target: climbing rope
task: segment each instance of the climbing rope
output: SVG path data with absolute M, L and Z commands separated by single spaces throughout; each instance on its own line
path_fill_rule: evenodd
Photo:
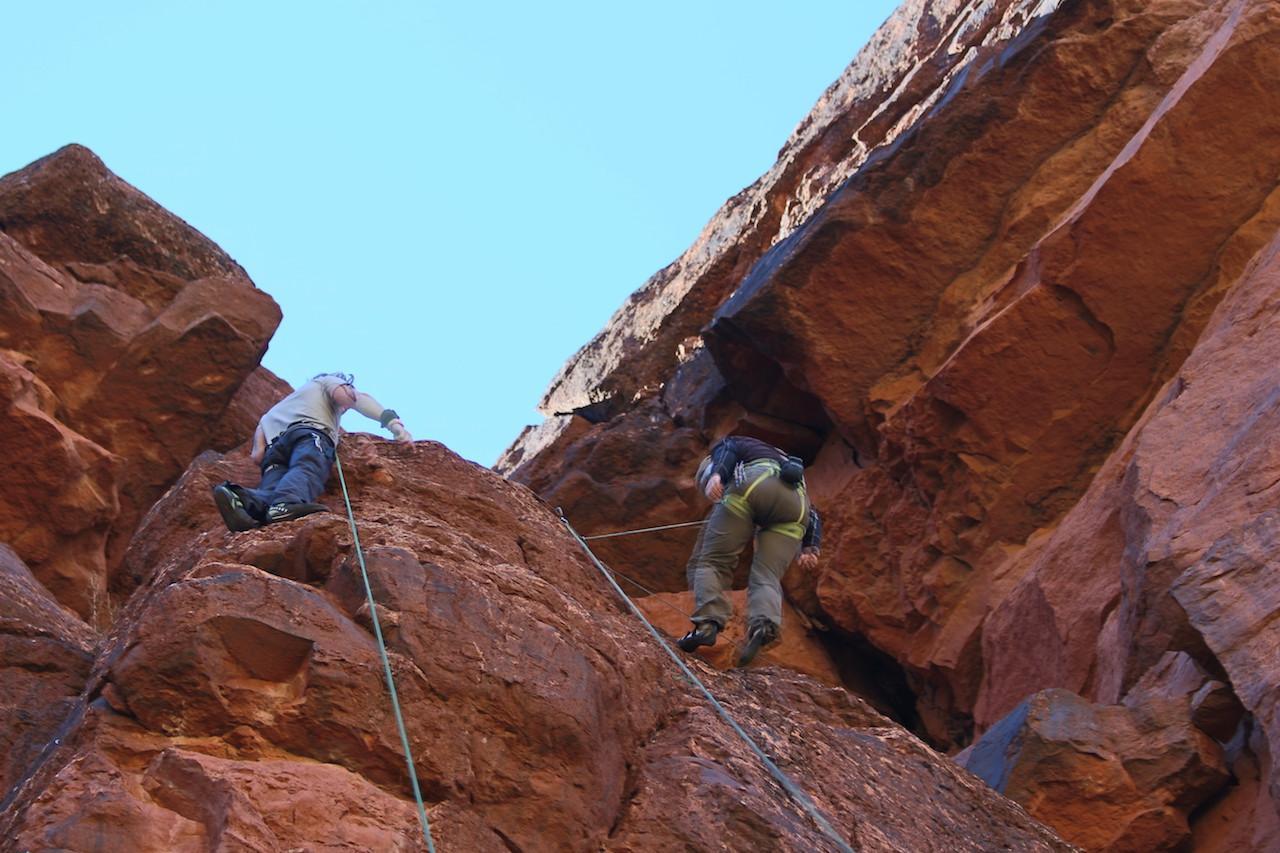
M 557 513 L 568 531 L 581 546 L 589 558 L 624 601 L 631 612 L 639 618 L 649 632 L 692 684 L 700 691 L 720 717 L 728 724 L 758 757 L 771 774 L 800 807 L 804 809 L 823 833 L 834 842 L 842 853 L 856 853 L 853 849 L 834 828 L 808 796 L 781 770 L 742 728 L 674 651 L 614 579 L 611 571 L 593 553 L 583 537 L 578 534 L 558 507 Z
M 655 591 L 649 589 L 637 581 L 614 569 L 607 569 L 614 575 L 632 584 L 650 597 L 656 595 Z M 654 599 L 659 603 L 681 616 L 682 618 L 686 616 L 686 613 L 663 599 Z
M 372 591 L 341 463 L 335 453 L 335 459 L 352 534 L 364 585 L 387 684 L 412 786 L 424 837 L 429 853 L 436 853 L 430 830 L 429 824 L 414 765 L 387 652 L 376 611 L 376 605 Z
M 585 541 L 609 538 L 670 529 L 706 525 L 706 520 L 681 523 L 588 536 L 580 537 Z M 654 591 L 649 589 L 639 582 L 616 569 L 607 569 L 616 577 L 624 580 L 636 587 L 648 596 L 655 595 Z M 685 613 L 662 599 L 657 599 L 660 604 L 684 617 Z
M 704 525 L 706 520 L 681 523 L 638 529 L 581 537 L 580 538 L 586 541 L 624 536 L 642 533 L 687 527 Z

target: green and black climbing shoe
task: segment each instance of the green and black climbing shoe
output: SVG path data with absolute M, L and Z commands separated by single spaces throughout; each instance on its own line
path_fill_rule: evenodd
M 260 523 L 249 514 L 240 498 L 233 492 L 229 483 L 225 482 L 213 487 L 213 496 L 215 504 L 228 529 L 234 532 L 242 532 L 259 527 Z
M 716 623 L 707 621 L 696 624 L 694 628 L 678 640 L 677 644 L 683 651 L 692 652 L 702 645 L 714 645 L 719 629 Z
M 747 641 L 741 648 L 737 666 L 746 666 L 752 662 L 762 648 L 774 639 L 776 632 L 772 625 L 762 624 L 750 629 Z
M 316 503 L 300 502 L 302 503 L 277 503 L 269 507 L 266 512 L 267 523 L 276 523 L 295 519 L 318 512 L 329 512 L 328 507 L 322 504 Z

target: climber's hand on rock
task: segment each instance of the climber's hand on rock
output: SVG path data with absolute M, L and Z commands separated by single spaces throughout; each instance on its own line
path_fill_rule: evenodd
M 705 493 L 709 500 L 716 502 L 720 501 L 724 493 L 724 488 L 719 474 L 713 474 L 708 481 L 705 491 Z
M 397 418 L 390 421 L 387 426 L 396 441 L 407 444 L 412 443 L 413 438 L 400 419 Z

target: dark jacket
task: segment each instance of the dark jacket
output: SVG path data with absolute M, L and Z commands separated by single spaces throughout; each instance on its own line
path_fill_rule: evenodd
M 790 457 L 784 451 L 766 442 L 748 436 L 729 436 L 719 441 L 711 450 L 711 473 L 718 474 L 722 483 L 727 487 L 733 480 L 736 467 L 741 463 L 749 463 L 759 459 L 768 459 L 782 463 Z M 819 550 L 821 539 L 821 521 L 818 512 L 810 500 L 809 507 L 809 517 L 802 545 L 807 549 Z

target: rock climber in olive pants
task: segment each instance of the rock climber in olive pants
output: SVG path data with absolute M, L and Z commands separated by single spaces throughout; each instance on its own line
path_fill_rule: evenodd
M 691 618 L 694 628 L 677 642 L 686 652 L 713 643 L 733 612 L 725 593 L 742 550 L 755 537 L 754 553 L 748 583 L 748 637 L 738 660 L 740 667 L 749 663 L 764 645 L 776 639 L 780 631 L 782 598 L 781 579 L 798 552 L 802 567 L 816 566 L 821 536 L 820 518 L 808 499 L 801 462 L 779 449 L 755 438 L 732 436 L 719 441 L 699 470 L 699 483 L 709 499 L 717 502 L 700 534 L 686 572 L 695 598 L 696 609 Z

